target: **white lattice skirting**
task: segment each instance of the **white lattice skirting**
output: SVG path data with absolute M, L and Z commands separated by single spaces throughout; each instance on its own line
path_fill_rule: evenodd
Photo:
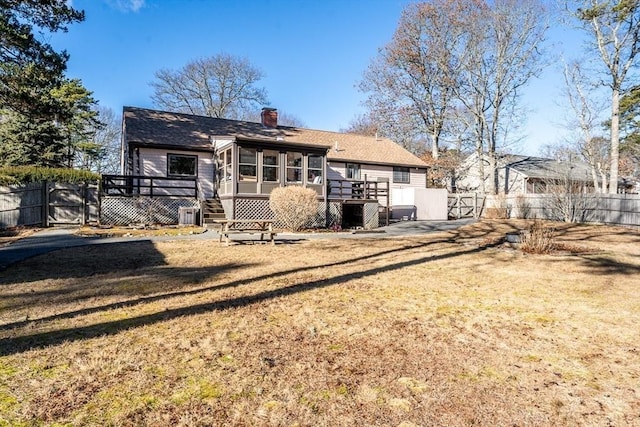
M 235 199 L 235 213 L 236 219 L 267 219 L 274 220 L 274 228 L 285 228 L 285 224 L 278 221 L 275 217 L 269 206 L 269 200 L 253 199 Z M 342 215 L 340 202 L 328 202 L 328 204 L 323 203 L 319 203 L 318 207 L 318 211 L 315 217 L 304 226 L 307 228 L 323 228 L 337 224 L 341 224 Z
M 199 208 L 199 201 L 193 198 L 156 197 L 155 198 L 142 196 L 136 197 L 103 196 L 101 200 L 100 219 L 100 223 L 106 225 L 153 224 L 178 224 L 178 210 L 183 207 L 190 208 Z
M 373 203 L 365 203 L 363 208 L 364 212 L 363 211 L 364 221 L 364 229 L 370 230 L 379 227 L 379 206 L 377 202 Z

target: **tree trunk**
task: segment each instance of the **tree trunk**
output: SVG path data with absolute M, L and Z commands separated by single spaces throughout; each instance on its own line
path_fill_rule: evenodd
M 490 189 L 492 194 L 498 194 L 499 186 L 499 182 L 497 172 L 497 164 L 495 152 L 488 152 L 489 166 Z
M 432 140 L 432 156 L 434 160 L 438 160 L 439 158 L 439 148 L 438 146 L 439 144 L 437 132 L 436 130 L 433 130 L 431 138 Z
M 594 187 L 594 191 L 597 193 L 601 192 L 597 174 L 596 167 L 592 162 L 590 166 L 591 173 Z
M 610 194 L 617 194 L 618 184 L 618 174 L 619 152 L 619 87 L 614 87 L 612 94 L 611 126 L 611 150 L 610 155 L 611 159 L 609 191 Z

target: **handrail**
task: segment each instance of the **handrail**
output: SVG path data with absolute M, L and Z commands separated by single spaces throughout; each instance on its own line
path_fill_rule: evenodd
M 194 177 L 173 177 L 130 175 L 102 175 L 102 195 L 109 195 L 132 196 L 142 195 L 153 197 L 166 197 L 177 196 L 198 197 L 198 192 L 197 179 Z
M 383 197 L 388 197 L 389 193 L 389 181 L 374 181 L 352 180 L 330 180 L 328 186 L 328 196 L 336 196 L 342 199 L 377 199 Z

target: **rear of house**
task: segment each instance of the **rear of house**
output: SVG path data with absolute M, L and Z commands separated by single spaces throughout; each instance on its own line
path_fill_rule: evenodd
M 223 210 L 217 213 L 228 219 L 270 218 L 272 214 L 268 206 L 269 195 L 274 188 L 289 185 L 299 185 L 316 190 L 321 207 L 313 226 L 322 227 L 336 224 L 369 228 L 377 226 L 381 212 L 384 218 L 393 202 L 390 197 L 392 188 L 425 188 L 427 167 L 425 163 L 389 139 L 284 126 L 278 126 L 276 109 L 263 109 L 261 123 L 229 120 L 129 107 L 125 107 L 123 115 L 122 176 L 105 177 L 112 182 L 106 184 L 107 194 L 122 197 L 141 195 L 160 197 L 185 197 L 198 200 L 206 221 L 208 210 Z

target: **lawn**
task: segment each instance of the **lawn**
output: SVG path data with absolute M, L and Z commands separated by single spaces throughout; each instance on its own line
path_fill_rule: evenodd
M 379 426 L 640 425 L 640 232 L 621 228 L 556 224 L 558 241 L 564 243 L 562 251 L 547 255 L 526 254 L 503 241 L 506 232 L 522 227 L 522 222 L 480 222 L 452 232 L 405 238 L 324 239 L 268 245 L 237 244 L 227 247 L 214 240 L 119 243 L 69 249 L 27 260 L 0 273 L 0 425 L 116 425 Z

